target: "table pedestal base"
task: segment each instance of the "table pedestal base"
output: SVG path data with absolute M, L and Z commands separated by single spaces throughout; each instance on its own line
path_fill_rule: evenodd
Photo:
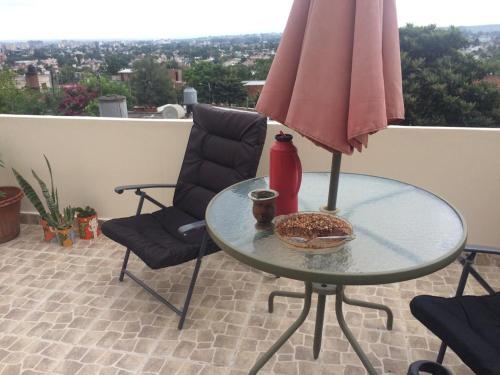
M 369 374 L 374 375 L 376 371 L 349 328 L 344 318 L 342 308 L 343 302 L 347 304 L 368 308 L 382 310 L 387 313 L 387 329 L 392 331 L 393 321 L 393 314 L 389 307 L 384 305 L 348 298 L 344 293 L 344 285 L 331 285 L 305 282 L 305 293 L 301 293 L 284 291 L 274 291 L 269 295 L 268 304 L 269 312 L 272 313 L 274 309 L 274 297 L 279 296 L 304 299 L 304 305 L 301 313 L 298 318 L 292 325 L 271 347 L 271 348 L 258 359 L 248 374 L 255 375 L 302 324 L 305 320 L 310 310 L 312 294 L 314 292 L 318 294 L 318 298 L 313 349 L 313 355 L 316 360 L 319 355 L 321 347 L 326 300 L 326 296 L 335 294 L 336 298 L 335 307 L 337 320 L 342 331 L 358 356 Z

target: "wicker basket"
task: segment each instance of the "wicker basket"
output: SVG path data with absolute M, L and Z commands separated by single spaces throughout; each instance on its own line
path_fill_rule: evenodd
M 1 187 L 0 190 L 6 194 L 5 197 L 0 199 L 0 243 L 4 243 L 17 237 L 20 232 L 20 210 L 21 200 L 24 195 L 21 189 L 17 187 Z

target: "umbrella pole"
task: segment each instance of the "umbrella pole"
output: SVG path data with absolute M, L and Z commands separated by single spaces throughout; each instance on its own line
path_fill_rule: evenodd
M 327 209 L 329 211 L 337 211 L 337 198 L 339 175 L 340 171 L 342 152 L 333 151 L 332 156 L 331 172 L 328 198 Z

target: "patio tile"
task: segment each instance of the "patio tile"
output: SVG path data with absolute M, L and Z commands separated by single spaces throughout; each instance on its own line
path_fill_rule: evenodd
M 302 300 L 276 297 L 274 314 L 267 313 L 267 296 L 274 289 L 302 292 L 303 283 L 262 273 L 240 263 L 220 251 L 204 259 L 184 331 L 177 331 L 178 317 L 127 278 L 121 283 L 117 280 L 124 250 L 104 237 L 89 242 L 78 241 L 72 249 L 62 249 L 58 245 L 42 243 L 39 226 L 23 224 L 21 237 L 0 247 L 0 374 L 154 374 L 239 375 L 246 374 L 259 355 L 271 345 L 297 317 L 302 307 Z M 441 342 L 411 316 L 408 303 L 416 295 L 426 293 L 446 296 L 453 295 L 462 267 L 455 263 L 436 273 L 416 280 L 381 286 L 350 286 L 345 293 L 352 298 L 387 304 L 394 310 L 394 331 L 385 331 L 385 314 L 353 306 L 345 306 L 346 320 L 379 372 L 385 374 L 406 373 L 409 362 L 419 359 L 434 358 Z M 365 374 L 364 369 L 337 324 L 334 310 L 335 296 L 328 296 L 324 327 L 322 351 L 318 359 L 313 360 L 312 347 L 316 296 L 307 320 L 262 371 L 262 375 L 271 374 Z M 152 271 L 132 255 L 129 267 L 147 282 L 159 289 L 166 298 L 182 304 L 193 268 L 193 261 L 170 269 Z M 477 267 L 493 286 L 500 287 L 499 259 L 480 255 Z M 457 375 L 469 375 L 473 373 L 449 350 L 444 361 Z M 482 293 L 481 287 L 471 280 L 466 289 L 467 293 Z

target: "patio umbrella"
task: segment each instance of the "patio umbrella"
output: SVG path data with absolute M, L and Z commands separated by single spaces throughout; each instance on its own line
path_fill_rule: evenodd
M 340 166 L 342 153 L 350 155 L 355 149 L 359 151 L 368 144 L 368 136 L 384 128 L 391 123 L 396 123 L 404 118 L 399 40 L 395 0 L 294 0 L 288 21 L 270 71 L 256 107 L 259 111 L 304 135 L 318 145 L 332 152 L 332 169 L 327 209 L 335 210 Z

